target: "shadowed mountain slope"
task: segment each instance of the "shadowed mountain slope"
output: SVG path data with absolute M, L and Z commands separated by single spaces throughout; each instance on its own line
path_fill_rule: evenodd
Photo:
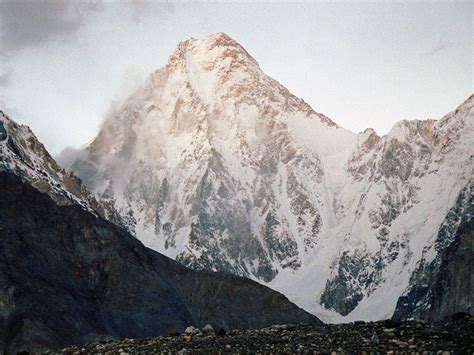
M 10 172 L 0 172 L 0 280 L 0 351 L 9 353 L 21 350 L 37 350 L 56 349 L 69 345 L 100 339 L 117 339 L 127 337 L 147 337 L 182 331 L 187 325 L 203 326 L 207 323 L 226 329 L 262 327 L 277 323 L 300 322 L 319 322 L 316 318 L 289 302 L 284 296 L 257 283 L 243 278 L 219 273 L 193 271 L 147 248 L 124 230 L 99 218 L 77 205 L 59 206 L 47 195 L 40 192 Z

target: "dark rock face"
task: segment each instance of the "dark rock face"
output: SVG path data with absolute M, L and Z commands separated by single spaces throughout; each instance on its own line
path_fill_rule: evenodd
M 328 281 L 325 289 L 321 297 L 321 304 L 329 309 L 331 308 L 343 315 L 349 314 L 357 305 L 361 301 L 363 297 L 361 290 L 354 287 L 351 280 L 363 274 L 360 270 L 367 269 L 367 265 L 364 265 L 364 260 L 362 259 L 351 258 L 344 254 L 340 259 L 338 274 L 334 279 Z
M 454 313 L 461 312 L 473 313 L 474 287 L 474 229 L 474 221 L 472 217 L 474 210 L 473 184 L 469 183 L 460 193 L 455 207 L 449 212 L 436 240 L 437 256 L 431 263 L 421 263 L 418 269 L 414 272 L 410 281 L 411 286 L 406 294 L 399 298 L 393 317 L 395 319 L 418 319 L 437 320 Z
M 250 280 L 225 274 L 193 271 L 147 248 L 124 230 L 91 214 L 78 206 L 58 206 L 48 195 L 41 193 L 11 173 L 0 171 L 0 351 L 9 353 L 25 350 L 42 351 L 95 340 L 120 339 L 126 337 L 142 338 L 180 332 L 190 325 L 202 327 L 208 323 L 217 328 L 226 330 L 263 327 L 278 323 L 302 322 L 321 323 L 318 319 L 289 302 L 284 296 Z
M 0 141 L 1 141 L 5 140 L 8 136 L 7 132 L 2 122 L 0 122 Z

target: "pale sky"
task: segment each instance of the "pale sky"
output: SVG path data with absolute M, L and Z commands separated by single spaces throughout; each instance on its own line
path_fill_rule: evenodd
M 67 146 L 77 147 L 91 140 L 97 133 L 103 117 L 111 103 L 127 94 L 150 73 L 163 65 L 178 43 L 191 37 L 200 38 L 216 32 L 225 32 L 242 45 L 258 62 L 263 71 L 285 85 L 291 92 L 307 101 L 316 111 L 324 113 L 340 125 L 357 133 L 370 126 L 380 134 L 386 134 L 397 120 L 439 118 L 455 108 L 473 92 L 473 2 L 349 2 L 250 3 L 246 2 L 224 3 L 93 2 L 63 1 L 48 2 L 20 0 L 9 2 L 0 0 L 0 107 L 16 121 L 29 125 L 51 153 L 56 154 Z

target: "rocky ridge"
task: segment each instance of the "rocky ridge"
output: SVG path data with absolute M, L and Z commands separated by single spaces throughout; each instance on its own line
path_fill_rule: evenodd
M 28 126 L 17 124 L 0 110 L 0 171 L 9 171 L 22 178 L 26 183 L 30 184 L 40 191 L 46 193 L 57 203 L 61 205 L 80 205 L 86 210 L 105 218 L 117 224 L 122 224 L 119 214 L 114 210 L 113 206 L 102 203 L 98 203 L 96 199 L 75 175 L 59 166 Z

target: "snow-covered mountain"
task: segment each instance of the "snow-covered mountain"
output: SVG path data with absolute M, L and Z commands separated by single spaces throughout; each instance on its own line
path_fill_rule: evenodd
M 380 137 L 371 129 L 355 134 L 337 125 L 262 72 L 257 63 L 239 44 L 225 34 L 219 33 L 204 39 L 191 39 L 180 43 L 164 67 L 158 70 L 119 108 L 108 116 L 96 138 L 73 160 L 62 160 L 63 165 L 77 174 L 102 203 L 115 206 L 127 228 L 148 246 L 196 269 L 222 270 L 258 280 L 284 293 L 297 304 L 329 321 L 388 318 L 394 313 L 398 299 L 413 286 L 412 272 L 433 261 L 464 219 L 472 215 L 474 96 L 470 98 L 456 110 L 438 121 L 400 121 L 386 136 Z M 457 218 L 449 218 L 454 208 Z

